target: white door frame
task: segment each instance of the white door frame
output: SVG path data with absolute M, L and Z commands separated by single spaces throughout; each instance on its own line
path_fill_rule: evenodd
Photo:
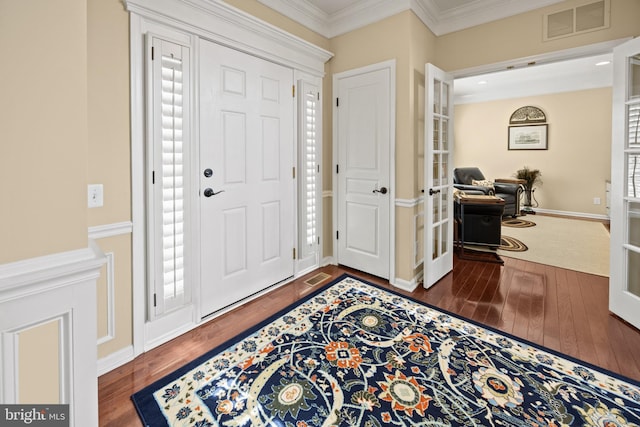
M 389 282 L 393 284 L 395 280 L 395 247 L 396 243 L 395 218 L 395 183 L 396 123 L 396 59 L 382 62 L 334 74 L 332 82 L 333 91 L 332 96 L 333 107 L 332 112 L 332 138 L 333 142 L 332 153 L 332 185 L 333 201 L 332 206 L 333 228 L 332 232 L 333 246 L 333 256 L 336 263 L 338 263 L 338 243 L 336 236 L 338 229 L 338 179 L 336 171 L 339 150 L 338 141 L 338 130 L 336 124 L 338 120 L 338 108 L 335 101 L 338 95 L 338 80 L 379 70 L 389 70 L 389 90 L 391 102 L 389 113 L 390 138 L 389 145 L 389 158 L 390 164 L 388 181 L 389 185 L 389 240 L 390 244 L 389 253 Z

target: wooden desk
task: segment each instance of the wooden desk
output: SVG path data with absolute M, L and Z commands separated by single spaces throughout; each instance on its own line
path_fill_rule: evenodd
M 459 201 L 462 205 L 467 204 L 503 204 L 506 202 L 500 198 L 493 195 L 464 195 L 458 197 Z
M 526 184 L 526 180 L 522 179 L 518 179 L 514 178 L 512 179 L 498 178 L 500 179 L 495 179 L 494 182 L 499 183 L 508 183 L 513 184 L 524 185 Z

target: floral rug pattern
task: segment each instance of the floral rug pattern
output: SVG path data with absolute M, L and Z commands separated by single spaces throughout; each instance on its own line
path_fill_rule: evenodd
M 162 380 L 133 395 L 133 400 L 145 425 L 198 426 L 284 426 L 288 427 L 343 426 L 584 426 L 589 427 L 640 426 L 640 385 L 520 341 L 348 276 L 343 276 L 333 284 L 221 351 L 210 353 L 168 379 Z

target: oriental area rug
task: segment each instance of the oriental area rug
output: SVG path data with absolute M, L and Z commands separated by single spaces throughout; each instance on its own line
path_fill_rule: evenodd
M 133 395 L 132 399 L 144 424 L 150 426 L 274 426 L 297 427 L 322 426 L 584 426 L 640 426 L 640 384 L 453 315 L 349 276 L 344 275 L 256 327 Z

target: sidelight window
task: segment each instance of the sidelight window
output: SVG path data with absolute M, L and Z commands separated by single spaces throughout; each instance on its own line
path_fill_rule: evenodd
M 188 130 L 189 118 L 188 100 L 189 78 L 189 48 L 157 38 L 151 38 L 151 89 L 152 116 L 150 133 L 152 136 L 149 149 L 150 169 L 151 220 L 149 233 L 151 270 L 150 275 L 154 312 L 152 316 L 160 315 L 182 306 L 189 301 L 189 293 L 185 285 L 185 238 L 186 200 L 185 195 L 187 150 L 189 145 L 189 134 Z
M 300 217 L 299 222 L 300 226 L 299 237 L 300 258 L 305 258 L 317 254 L 319 245 L 318 224 L 320 204 L 319 193 L 321 184 L 319 179 L 320 173 L 320 145 L 319 112 L 320 104 L 318 87 L 306 81 L 299 81 L 299 96 L 300 158 L 299 165 L 300 175 L 299 179 Z

